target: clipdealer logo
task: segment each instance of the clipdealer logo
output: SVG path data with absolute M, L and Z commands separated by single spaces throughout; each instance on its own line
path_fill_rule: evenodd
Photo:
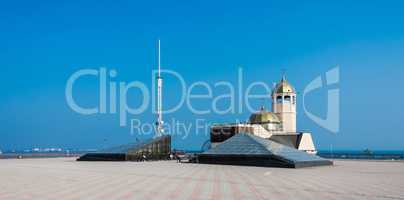
M 334 133 L 339 132 L 340 128 L 340 88 L 327 89 L 327 111 L 326 118 L 324 119 L 318 116 L 313 114 L 306 109 L 305 99 L 306 95 L 313 91 L 321 89 L 327 86 L 327 87 L 331 87 L 336 86 L 340 81 L 339 68 L 338 66 L 330 70 L 325 73 L 325 81 L 324 80 L 321 75 L 312 80 L 305 88 L 303 94 L 303 108 L 306 115 L 313 121 L 320 126 Z M 325 86 L 324 86 L 323 82 L 325 82 Z
M 127 126 L 128 119 L 128 115 L 138 115 L 144 113 L 149 107 L 151 102 L 152 109 L 152 113 L 156 115 L 156 92 L 151 93 L 148 87 L 143 83 L 138 81 L 126 82 L 119 82 L 112 80 L 117 77 L 117 72 L 113 69 L 100 68 L 98 69 L 83 69 L 74 73 L 68 78 L 65 89 L 65 96 L 68 106 L 74 111 L 83 115 L 106 114 L 119 114 L 120 126 Z M 266 83 L 258 81 L 245 85 L 243 82 L 243 69 L 239 68 L 237 76 L 237 83 L 234 84 L 229 81 L 221 81 L 211 84 L 205 81 L 199 81 L 188 84 L 180 73 L 170 70 L 165 69 L 161 71 L 166 77 L 171 76 L 179 81 L 180 86 L 176 92 L 181 98 L 173 107 L 163 109 L 164 114 L 174 113 L 185 105 L 190 112 L 195 115 L 215 114 L 242 113 L 245 108 L 250 112 L 255 112 L 256 110 L 251 104 L 251 100 L 261 100 L 268 97 L 271 91 L 271 87 Z M 80 103 L 75 100 L 74 93 L 75 84 L 78 79 L 89 77 L 90 76 L 97 77 L 99 81 L 99 97 L 98 104 L 92 107 L 86 107 L 80 106 Z M 128 92 L 131 90 L 136 90 L 140 92 L 141 105 L 135 108 L 128 105 Z M 194 102 L 198 100 L 210 101 L 209 107 L 205 109 L 198 108 Z M 157 70 L 152 71 L 152 90 L 156 90 L 156 78 Z M 260 94 L 256 94 L 257 88 L 265 91 Z M 218 91 L 225 91 L 218 94 L 213 94 Z M 222 102 L 225 102 L 226 106 L 220 106 Z M 203 93 L 197 92 L 201 90 L 205 91 Z
M 77 113 L 84 115 L 107 114 L 119 114 L 119 126 L 126 127 L 129 120 L 131 123 L 131 133 L 133 134 L 133 128 L 139 127 L 140 132 L 148 132 L 153 133 L 154 123 L 142 123 L 137 119 L 128 120 L 128 115 L 139 115 L 145 112 L 149 107 L 151 102 L 152 110 L 152 114 L 156 114 L 156 92 L 151 92 L 147 85 L 139 81 L 126 82 L 120 81 L 114 81 L 118 74 L 115 69 L 100 68 L 98 69 L 82 69 L 77 71 L 70 76 L 67 81 L 65 91 L 66 102 L 71 109 Z M 201 116 L 212 113 L 217 114 L 240 114 L 246 111 L 252 113 L 257 111 L 251 104 L 251 100 L 257 100 L 268 99 L 271 92 L 271 87 L 264 82 L 258 81 L 244 85 L 242 68 L 238 68 L 237 83 L 234 84 L 228 81 L 221 81 L 214 84 L 210 84 L 204 81 L 198 81 L 188 85 L 182 75 L 174 71 L 165 69 L 160 71 L 166 76 L 171 76 L 175 78 L 179 81 L 181 86 L 176 90 L 176 94 L 180 95 L 180 99 L 175 106 L 163 109 L 163 113 L 167 114 L 176 112 L 185 104 L 190 112 L 196 116 Z M 302 101 L 305 114 L 313 121 L 320 126 L 334 133 L 338 133 L 340 124 L 339 88 L 328 89 L 327 111 L 327 115 L 325 119 L 315 115 L 307 109 L 305 99 L 306 95 L 316 90 L 320 90 L 326 86 L 331 86 L 339 84 L 339 67 L 336 67 L 325 73 L 325 84 L 323 84 L 323 78 L 319 76 L 312 80 L 304 89 Z M 91 107 L 84 108 L 74 99 L 73 92 L 76 81 L 81 78 L 85 78 L 90 76 L 97 77 L 99 82 L 99 96 L 98 105 Z M 135 89 L 141 93 L 139 97 L 141 104 L 135 108 L 128 106 L 128 92 Z M 192 101 L 201 100 L 210 101 L 210 107 L 206 109 L 196 109 Z M 178 130 L 177 124 L 182 124 L 184 130 L 188 131 L 193 128 L 172 119 L 172 125 L 166 124 L 164 125 Z M 152 70 L 152 90 L 156 90 L 156 80 L 157 70 Z M 214 91 L 219 88 L 224 89 L 228 91 L 214 96 Z M 195 90 L 202 89 L 207 92 L 203 94 L 195 94 Z M 220 102 L 225 102 L 228 106 L 222 108 L 219 106 Z M 265 92 L 258 94 L 253 92 L 258 88 Z M 200 127 L 200 118 L 196 123 Z M 202 129 L 206 132 L 206 126 Z

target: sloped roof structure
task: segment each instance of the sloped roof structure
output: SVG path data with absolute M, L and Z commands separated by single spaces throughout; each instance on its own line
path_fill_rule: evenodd
M 332 161 L 327 160 L 315 155 L 310 154 L 285 145 L 250 134 L 240 133 L 230 138 L 221 144 L 217 145 L 217 146 L 206 151 L 199 155 L 198 159 L 200 163 L 219 164 L 242 165 L 262 166 L 273 167 L 280 167 L 295 168 L 325 165 L 333 165 Z

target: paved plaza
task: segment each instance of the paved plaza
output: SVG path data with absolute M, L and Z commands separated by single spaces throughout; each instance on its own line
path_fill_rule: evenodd
M 404 162 L 382 161 L 346 161 L 336 160 L 334 166 L 316 167 L 297 169 L 233 166 L 178 163 L 172 161 L 134 162 L 76 162 L 74 158 L 51 158 L 47 159 L 6 159 L 0 160 L 0 199 L 73 199 L 187 199 L 344 199 L 404 199 Z

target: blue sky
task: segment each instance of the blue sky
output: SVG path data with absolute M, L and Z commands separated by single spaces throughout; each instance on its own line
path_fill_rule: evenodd
M 84 116 L 74 112 L 67 105 L 64 94 L 67 78 L 78 70 L 86 68 L 97 69 L 103 67 L 117 70 L 117 76 L 114 81 L 140 81 L 151 86 L 151 70 L 156 67 L 156 38 L 162 39 L 162 67 L 180 72 L 189 83 L 202 80 L 212 84 L 224 80 L 235 83 L 237 79 L 237 69 L 242 66 L 245 83 L 261 81 L 269 84 L 280 79 L 282 69 L 286 69 L 287 79 L 298 89 L 298 129 L 311 129 L 317 148 L 322 149 L 365 149 L 404 149 L 403 123 L 404 115 L 403 89 L 404 15 L 402 11 L 404 4 L 400 1 L 224 1 L 152 1 L 146 2 L 124 1 L 40 1 L 1 2 L 0 11 L 0 64 L 2 71 L 0 101 L 0 149 L 23 149 L 35 147 L 94 148 L 132 142 L 137 135 L 130 135 L 128 127 L 119 127 L 118 115 L 108 114 Z M 340 132 L 336 134 L 320 127 L 306 116 L 302 109 L 301 95 L 307 83 L 336 66 L 340 66 L 340 79 L 341 123 Z M 98 99 L 97 78 L 89 78 L 77 83 L 76 98 L 84 105 L 95 105 Z M 307 106 L 314 113 L 325 117 L 327 88 L 307 96 Z M 184 140 L 177 137 L 174 144 L 176 148 L 197 150 L 207 138 L 208 134 L 190 135 Z M 211 122 L 230 122 L 247 119 L 250 112 L 233 114 L 197 116 Z M 165 81 L 165 106 L 171 106 L 178 96 L 178 82 L 168 77 Z M 190 123 L 195 116 L 186 107 L 164 117 Z M 155 116 L 148 110 L 142 114 L 128 117 L 152 123 Z M 135 105 L 139 98 L 134 91 L 127 99 Z M 202 108 L 211 102 L 206 101 L 195 104 Z M 263 102 L 254 102 L 257 108 Z M 269 99 L 264 103 L 269 106 Z

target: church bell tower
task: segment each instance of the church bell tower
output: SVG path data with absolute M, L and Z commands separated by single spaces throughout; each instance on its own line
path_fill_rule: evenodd
M 296 133 L 296 94 L 295 90 L 291 84 L 287 81 L 285 76 L 283 76 L 280 82 L 276 84 L 277 85 L 273 88 L 272 95 L 272 107 L 273 111 L 278 117 L 281 121 L 282 127 L 282 131 L 286 133 Z

